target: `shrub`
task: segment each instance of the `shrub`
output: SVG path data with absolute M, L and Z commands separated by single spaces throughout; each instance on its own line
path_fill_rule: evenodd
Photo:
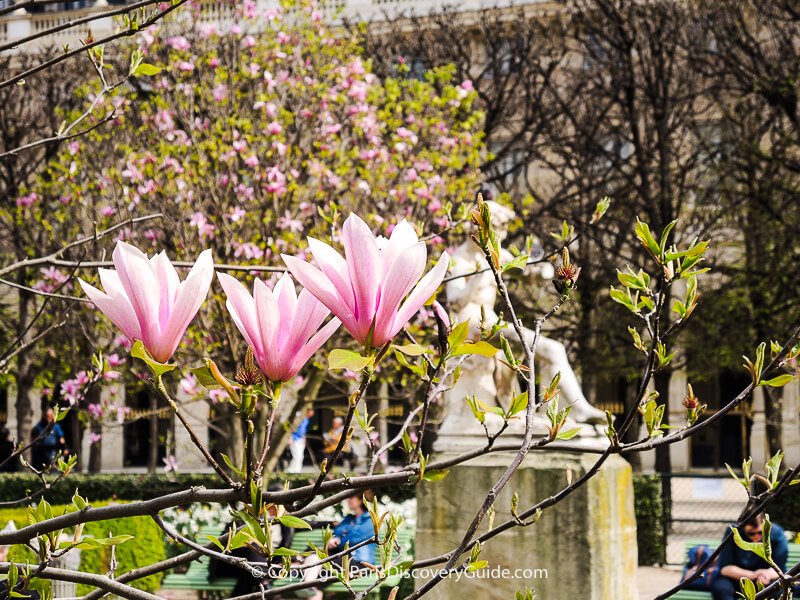
M 117 535 L 133 535 L 135 539 L 116 546 L 116 558 L 118 565 L 115 574 L 120 575 L 136 568 L 145 566 L 164 559 L 165 551 L 162 530 L 148 517 L 131 517 L 98 522 L 87 523 L 83 534 L 95 537 L 106 537 L 110 534 Z M 109 569 L 111 552 L 109 547 L 99 550 L 89 550 L 81 552 L 80 571 L 104 575 Z M 13 520 L 18 528 L 28 524 L 28 509 L 24 508 L 0 509 L 0 527 L 8 522 Z M 164 574 L 160 573 L 130 583 L 134 588 L 149 592 L 155 592 L 160 586 Z M 21 545 L 11 547 L 8 559 L 23 562 L 30 561 L 35 564 L 37 562 L 31 550 Z M 79 595 L 83 595 L 94 589 L 89 586 L 79 584 L 77 591 Z M 54 513 L 59 514 L 65 510 L 66 506 L 53 506 Z M 91 502 L 94 507 L 108 504 L 108 502 Z
M 108 500 L 131 501 L 151 499 L 197 486 L 203 486 L 207 488 L 221 488 L 225 485 L 215 473 L 191 473 L 175 475 L 157 474 L 75 474 L 52 486 L 46 493 L 46 499 L 52 504 L 69 504 L 77 487 L 82 496 L 93 502 L 99 499 Z M 24 497 L 27 493 L 40 487 L 40 481 L 35 475 L 27 473 L 16 473 L 12 474 L 0 474 L 0 502 L 8 502 Z M 277 473 L 270 478 L 269 483 L 280 482 L 288 482 L 292 488 L 313 482 L 314 474 L 299 474 Z M 411 486 L 394 486 L 381 489 L 381 495 L 388 495 L 393 502 L 401 502 L 415 496 L 415 489 Z M 21 516 L 24 523 L 28 511 L 23 509 Z
M 666 560 L 666 543 L 663 526 L 665 517 L 662 499 L 661 478 L 656 475 L 634 475 L 633 479 L 634 493 L 634 508 L 637 526 L 638 564 L 643 565 L 664 564 Z

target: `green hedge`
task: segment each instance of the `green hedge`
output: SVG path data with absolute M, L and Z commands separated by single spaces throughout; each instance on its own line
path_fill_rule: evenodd
M 666 542 L 663 529 L 664 517 L 664 506 L 662 501 L 661 478 L 656 475 L 641 475 L 635 474 L 633 478 L 634 494 L 634 508 L 637 526 L 638 563 L 642 565 L 664 564 L 666 560 Z
M 91 502 L 100 499 L 126 500 L 130 501 L 151 499 L 197 486 L 203 486 L 207 488 L 221 488 L 226 487 L 220 477 L 213 473 L 201 473 L 172 475 L 158 474 L 154 475 L 122 473 L 118 474 L 79 474 L 71 475 L 48 490 L 44 497 L 52 504 L 69 504 L 76 489 Z M 13 474 L 0 474 L 0 501 L 10 501 L 25 497 L 27 493 L 40 487 L 39 478 L 27 473 L 15 473 Z M 292 488 L 313 482 L 314 476 L 310 474 L 297 474 L 279 473 L 274 475 L 270 482 L 288 482 Z M 392 486 L 380 489 L 380 495 L 388 495 L 395 501 L 400 502 L 415 495 L 413 486 Z
M 106 537 L 110 534 L 117 535 L 133 535 L 135 539 L 116 546 L 116 558 L 119 564 L 115 575 L 121 575 L 135 568 L 142 567 L 166 558 L 162 530 L 148 517 L 129 517 L 98 522 L 87 523 L 84 529 L 84 535 L 96 537 Z M 108 571 L 111 553 L 110 548 L 81 551 L 80 571 L 89 573 L 104 574 Z M 24 508 L 0 509 L 0 528 L 12 519 L 18 527 L 27 525 L 28 510 Z M 159 573 L 130 583 L 135 588 L 152 593 L 159 589 L 164 573 Z M 8 554 L 11 560 L 23 562 L 27 560 L 37 562 L 31 550 L 23 546 L 13 546 Z M 78 595 L 84 595 L 94 588 L 80 584 L 77 589 Z M 53 506 L 54 514 L 61 514 L 64 510 L 65 506 Z M 108 502 L 94 502 L 93 506 L 105 506 Z

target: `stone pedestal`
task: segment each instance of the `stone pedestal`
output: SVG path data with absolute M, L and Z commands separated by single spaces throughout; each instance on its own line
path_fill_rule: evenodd
M 592 600 L 637 600 L 636 578 L 637 552 L 631 468 L 622 458 L 612 455 L 594 478 L 554 507 L 545 510 L 537 524 L 524 528 L 513 528 L 488 541 L 480 557 L 490 563 L 484 571 L 462 576 L 459 582 L 454 576 L 440 583 L 432 596 L 438 599 L 491 598 L 513 598 L 516 590 L 531 586 L 542 600 L 577 598 Z M 454 549 L 489 490 L 512 459 L 514 453 L 494 453 L 451 469 L 447 477 L 436 483 L 422 483 L 417 489 L 418 506 L 415 551 L 419 560 Z M 597 460 L 597 455 L 548 450 L 531 452 L 495 502 L 495 526 L 510 518 L 511 495 L 517 491 L 522 509 L 550 496 L 581 476 Z M 447 453 L 439 453 L 433 460 L 449 457 Z M 417 587 L 425 582 L 417 572 Z M 479 532 L 488 530 L 485 519 Z

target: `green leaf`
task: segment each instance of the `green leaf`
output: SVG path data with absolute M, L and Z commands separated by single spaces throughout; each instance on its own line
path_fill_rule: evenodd
M 215 535 L 206 534 L 206 538 L 217 546 L 221 551 L 225 550 L 224 546 L 221 542 L 218 537 L 214 536 Z
M 772 387 L 782 387 L 786 385 L 794 380 L 794 376 L 790 374 L 784 374 L 768 380 L 761 380 L 760 385 L 764 385 Z
M 512 416 L 526 409 L 529 402 L 528 395 L 527 391 L 520 394 L 513 399 L 509 408 L 508 413 L 509 416 Z
M 399 351 L 408 356 L 412 356 L 413 357 L 422 355 L 431 352 L 431 350 L 420 345 L 421 344 L 412 343 L 401 346 L 393 346 L 394 349 Z
M 341 369 L 347 369 L 353 371 L 361 371 L 367 366 L 371 364 L 372 360 L 370 357 L 365 357 L 354 351 L 343 349 L 334 349 L 329 353 L 328 360 L 328 370 Z
M 289 515 L 284 515 L 276 518 L 276 520 L 282 524 L 288 527 L 296 529 L 306 529 L 310 530 L 311 526 L 307 522 L 300 518 Z
M 121 544 L 135 538 L 131 535 L 121 535 L 107 538 L 84 538 L 76 545 L 73 547 L 83 550 L 94 550 L 104 548 Z
M 486 357 L 493 357 L 498 351 L 499 349 L 484 341 L 479 341 L 474 343 L 469 342 L 460 344 L 452 348 L 450 355 L 454 357 L 462 355 L 478 355 Z
M 738 482 L 746 488 L 744 489 L 749 489 L 746 480 L 744 480 L 740 479 L 729 464 L 725 463 L 725 465 L 732 477 Z
M 80 510 L 85 509 L 87 505 L 84 499 L 78 494 L 78 489 L 76 488 L 75 492 L 72 499 L 73 504 Z
M 178 365 L 161 363 L 157 361 L 153 358 L 140 340 L 136 340 L 131 350 L 131 357 L 138 358 L 144 362 L 153 373 L 157 377 L 175 369 Z
M 562 440 L 568 440 L 574 437 L 580 432 L 580 428 L 575 428 L 569 430 L 563 431 L 558 433 L 557 439 Z
M 303 553 L 296 550 L 289 548 L 282 547 L 274 550 L 272 556 L 297 556 Z
M 455 347 L 460 345 L 467 339 L 469 328 L 469 322 L 468 320 L 454 326 L 448 337 L 448 343 L 450 347 Z
M 488 566 L 488 561 L 482 560 L 483 561 L 478 561 L 470 563 L 467 568 L 467 572 L 473 572 L 484 568 Z
M 426 470 L 422 478 L 423 480 L 431 482 L 436 482 L 441 480 L 445 478 L 449 473 L 449 469 L 440 470 L 434 469 L 432 470 Z
M 752 552 L 761 558 L 767 561 L 764 546 L 762 543 L 755 543 L 746 541 L 742 538 L 740 533 L 737 528 L 731 526 L 734 541 L 738 547 L 746 551 Z
M 527 254 L 521 254 L 502 266 L 502 272 L 505 272 L 511 269 L 515 269 L 524 270 L 527 264 L 529 257 Z
M 740 578 L 740 585 L 741 593 L 744 597 L 745 600 L 755 600 L 756 596 L 756 589 L 755 585 L 752 580 L 745 577 Z
M 138 65 L 133 74 L 133 75 L 138 76 L 154 76 L 158 74 L 162 71 L 162 68 L 156 66 L 148 63 L 143 62 Z

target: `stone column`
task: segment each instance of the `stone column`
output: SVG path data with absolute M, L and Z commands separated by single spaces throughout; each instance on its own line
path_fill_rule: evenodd
M 472 598 L 513 598 L 517 589 L 534 588 L 539 599 L 578 598 L 592 600 L 637 600 L 636 584 L 637 551 L 631 467 L 621 457 L 611 456 L 595 476 L 556 506 L 546 509 L 536 525 L 512 528 L 487 542 L 479 559 L 488 561 L 490 566 L 458 581 L 454 575 L 440 583 L 433 596 L 441 600 Z M 514 453 L 494 453 L 451 469 L 447 477 L 436 483 L 423 482 L 417 489 L 418 506 L 417 511 L 416 558 L 422 559 L 453 550 L 488 492 L 513 458 Z M 584 474 L 597 461 L 597 455 L 546 450 L 531 452 L 495 501 L 495 526 L 511 519 L 510 504 L 513 492 L 520 494 L 520 508 L 527 507 L 553 494 Z M 424 573 L 417 571 L 417 588 L 425 582 Z M 484 533 L 487 527 L 485 519 L 479 530 Z M 433 459 L 446 458 L 449 454 L 443 453 Z
M 761 469 L 769 457 L 766 430 L 766 419 L 764 409 L 764 392 L 762 388 L 756 388 L 753 393 L 753 400 L 752 404 L 753 416 L 753 423 L 750 434 L 750 454 L 757 469 Z
M 110 422 L 102 426 L 101 467 L 101 472 L 118 472 L 124 469 L 124 439 L 122 427 L 114 421 L 116 415 L 109 415 L 107 418 Z M 116 382 L 103 387 L 101 391 L 101 404 L 105 406 L 110 405 L 125 405 L 125 386 L 123 382 Z M 88 430 L 84 436 L 84 446 L 90 436 Z M 88 463 L 88 450 L 85 455 Z
M 193 430 L 204 446 L 208 447 L 209 439 L 208 421 L 209 417 L 209 407 L 207 399 L 195 399 L 185 394 L 180 388 L 177 393 L 177 398 L 182 413 Z M 174 426 L 175 436 L 175 457 L 181 470 L 187 470 L 191 471 L 204 470 L 209 468 L 199 449 L 194 445 L 188 431 L 174 416 L 175 422 Z
M 782 407 L 782 446 L 785 452 L 784 463 L 790 465 L 794 465 L 800 462 L 800 382 L 793 382 L 784 387 L 784 393 Z
M 669 393 L 669 398 L 664 400 L 669 402 L 669 425 L 683 428 L 686 424 L 686 409 L 682 403 L 687 393 L 687 373 L 685 369 L 679 369 L 674 371 L 670 380 Z M 670 458 L 673 472 L 685 472 L 691 470 L 691 438 L 683 440 L 670 445 Z

